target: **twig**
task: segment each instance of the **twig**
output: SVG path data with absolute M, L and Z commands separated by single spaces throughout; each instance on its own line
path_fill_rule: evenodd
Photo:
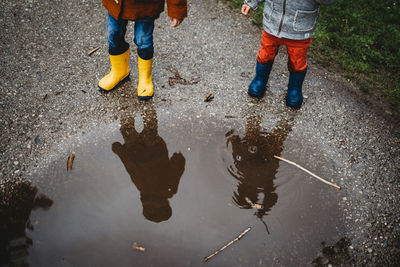
M 260 218 L 259 218 L 264 225 L 268 234 L 270 234 L 269 229 L 268 231 L 268 227 L 266 223 L 262 218 L 261 216 Z
M 97 47 L 95 48 L 90 51 L 89 51 L 87 55 L 90 56 L 95 52 L 101 48 L 99 47 Z
M 293 162 L 277 156 L 275 154 L 274 157 L 278 159 L 286 162 L 299 168 L 304 171 L 313 176 L 319 180 L 338 189 L 341 189 L 341 187 L 326 180 L 316 175 L 310 171 L 297 164 Z
M 146 248 L 137 244 L 135 241 L 132 245 L 132 249 L 133 248 L 139 251 L 144 252 L 145 252 Z
M 251 227 L 248 227 L 247 229 L 243 231 L 240 235 L 233 240 L 228 243 L 216 251 L 212 254 L 206 257 L 205 257 L 203 261 L 206 262 L 219 253 L 224 250 L 231 245 L 239 240 L 246 234 L 251 230 Z
M 252 208 L 257 209 L 261 209 L 264 207 L 260 204 L 254 203 L 247 197 L 245 197 L 245 200 Z

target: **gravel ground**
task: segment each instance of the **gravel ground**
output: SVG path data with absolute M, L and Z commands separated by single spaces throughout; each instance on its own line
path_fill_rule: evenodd
M 350 258 L 337 263 L 345 265 L 400 265 L 400 215 L 399 211 L 400 135 L 399 119 L 361 93 L 347 80 L 338 74 L 329 72 L 310 59 L 309 70 L 304 84 L 305 102 L 300 111 L 293 111 L 285 107 L 284 98 L 288 75 L 284 50 L 280 51 L 273 68 L 266 97 L 259 101 L 247 97 L 246 89 L 253 75 L 261 31 L 251 23 L 250 19 L 240 15 L 238 10 L 231 10 L 224 2 L 208 0 L 190 1 L 189 18 L 177 29 L 169 28 L 165 13 L 157 22 L 155 33 L 156 50 L 153 76 L 157 93 L 153 100 L 143 103 L 136 99 L 135 87 L 137 80 L 135 52 L 132 45 L 131 68 L 131 80 L 125 83 L 111 94 L 101 94 L 97 89 L 97 82 L 109 69 L 105 31 L 106 13 L 99 1 L 90 0 L 72 1 L 18 0 L 20 1 L 0 1 L 1 14 L 0 87 L 3 92 L 0 96 L 1 117 L 0 182 L 2 191 L 12 191 L 12 185 L 21 180 L 29 180 L 56 159 L 67 155 L 73 142 L 95 127 L 109 124 L 127 112 L 151 105 L 169 112 L 177 122 L 188 119 L 194 121 L 192 131 L 209 123 L 217 124 L 230 118 L 243 118 L 252 113 L 263 114 L 263 124 L 267 129 L 283 117 L 294 119 L 294 126 L 289 137 L 299 143 L 298 150 L 289 153 L 304 153 L 304 149 L 321 153 L 309 153 L 299 164 L 306 165 L 312 169 L 334 174 L 332 179 L 343 186 L 341 203 L 347 228 L 343 230 L 345 237 L 351 240 Z M 213 101 L 207 104 L 202 101 L 209 92 L 215 96 Z M 329 159 L 329 166 L 321 166 L 320 158 Z M 86 54 L 98 45 L 99 50 L 90 57 Z M 132 28 L 130 26 L 127 39 L 132 39 Z M 184 130 L 177 125 L 177 134 Z

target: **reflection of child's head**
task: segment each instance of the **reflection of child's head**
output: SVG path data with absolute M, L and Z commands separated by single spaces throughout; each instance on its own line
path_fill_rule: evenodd
M 168 220 L 171 216 L 172 214 L 172 210 L 166 197 L 151 195 L 141 195 L 141 199 L 143 207 L 143 214 L 145 218 L 151 221 L 155 222 L 159 222 Z

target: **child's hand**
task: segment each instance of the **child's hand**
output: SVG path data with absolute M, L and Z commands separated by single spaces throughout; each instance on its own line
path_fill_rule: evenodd
M 176 27 L 178 26 L 182 23 L 183 19 L 179 19 L 173 18 L 170 17 L 171 27 Z
M 247 15 L 249 14 L 251 10 L 250 6 L 246 5 L 248 4 L 243 4 L 241 11 L 242 14 Z

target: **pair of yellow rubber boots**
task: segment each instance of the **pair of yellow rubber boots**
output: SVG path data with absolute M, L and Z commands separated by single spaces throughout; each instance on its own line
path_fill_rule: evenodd
M 98 85 L 101 90 L 108 92 L 112 90 L 121 82 L 130 75 L 129 62 L 129 49 L 121 55 L 109 55 L 111 64 L 111 71 L 105 76 L 100 80 Z M 153 59 L 145 60 L 139 57 L 138 58 L 138 64 L 139 80 L 137 90 L 138 98 L 145 100 L 152 98 L 154 93 L 154 89 L 152 79 L 152 63 Z

